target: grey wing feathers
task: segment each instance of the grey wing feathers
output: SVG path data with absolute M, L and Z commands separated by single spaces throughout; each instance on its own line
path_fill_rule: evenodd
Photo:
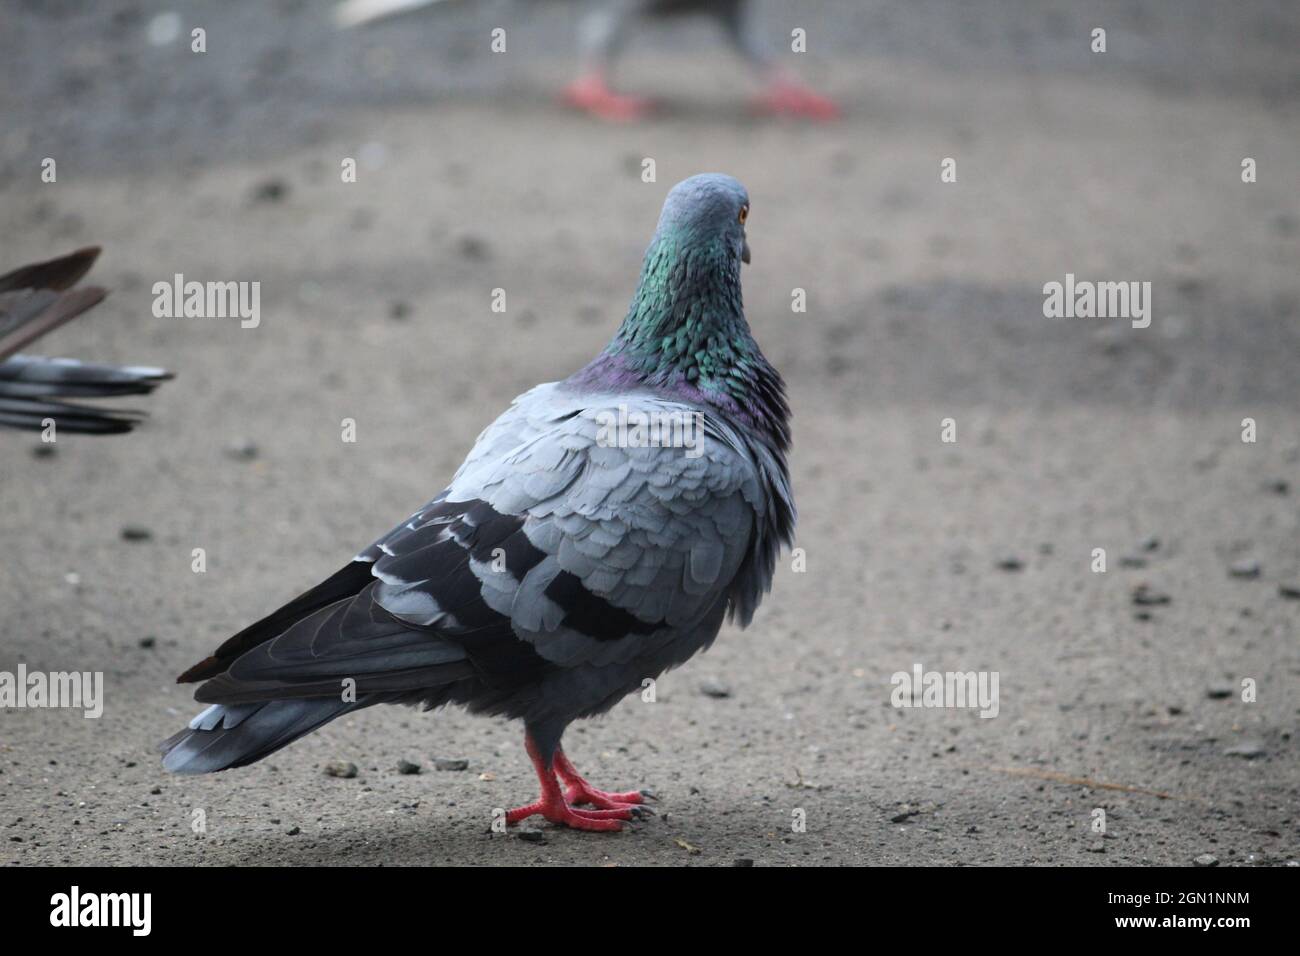
M 352 677 L 364 694 L 399 694 L 484 677 L 499 688 L 526 679 L 541 667 L 619 664 L 654 654 L 675 636 L 718 618 L 727 603 L 744 619 L 771 578 L 771 561 L 755 554 L 755 546 L 772 533 L 761 467 L 738 433 L 712 420 L 699 456 L 671 447 L 611 447 L 599 441 L 600 411 L 614 406 L 564 394 L 550 385 L 525 394 L 482 435 L 448 489 L 366 550 L 332 579 L 235 638 L 183 677 L 212 677 L 198 693 L 199 700 L 230 705 L 277 698 L 337 695 L 341 678 Z M 645 408 L 661 400 L 633 394 L 612 399 Z
M 741 435 L 722 422 L 706 417 L 706 437 L 697 456 L 678 446 L 623 447 L 600 440 L 605 415 L 629 404 L 634 410 L 693 414 L 698 410 L 642 394 L 612 396 L 602 400 L 570 395 L 550 384 L 527 393 L 484 434 L 442 498 L 442 508 L 474 500 L 498 516 L 518 516 L 509 538 L 523 538 L 516 550 L 529 555 L 511 570 L 470 555 L 468 566 L 480 584 L 483 603 L 510 620 L 515 631 L 545 659 L 562 665 L 610 663 L 627 659 L 705 618 L 721 599 L 732 599 L 744 622 L 771 578 L 771 561 L 752 562 L 751 580 L 739 580 L 760 526 L 767 524 L 768 498 L 761 470 Z M 392 565 L 392 558 L 380 557 L 375 572 L 382 576 Z M 398 612 L 381 591 L 379 601 Z

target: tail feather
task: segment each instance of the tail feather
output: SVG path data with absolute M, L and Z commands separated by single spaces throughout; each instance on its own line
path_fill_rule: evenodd
M 0 294 L 0 359 L 6 358 L 37 339 L 80 315 L 104 299 L 108 292 L 100 287 L 82 287 L 66 291 L 60 291 L 49 288 L 39 288 L 22 291 L 8 291 Z
M 172 375 L 162 369 L 140 366 L 117 367 L 103 364 L 17 355 L 18 350 L 90 309 L 105 298 L 106 290 L 96 287 L 74 287 L 96 261 L 99 247 L 87 247 L 62 257 L 25 266 L 0 276 L 0 426 L 39 430 L 51 419 L 64 431 L 110 435 L 129 431 L 144 418 L 143 414 L 129 410 L 89 408 L 59 399 L 99 398 L 148 393 Z
M 357 27 L 433 5 L 444 0 L 346 0 L 335 8 L 334 17 L 336 25 L 341 28 Z
M 172 374 L 161 368 L 145 366 L 119 366 L 86 362 L 65 358 L 48 358 L 24 355 L 15 355 L 0 363 L 0 395 L 12 397 L 105 397 L 151 393 L 161 382 L 173 378 Z
M 151 393 L 161 382 L 172 378 L 171 373 L 159 368 L 143 366 L 118 366 L 81 362 L 71 359 L 16 355 L 0 362 L 0 424 L 22 429 L 39 430 L 47 419 L 53 419 L 60 429 L 73 433 L 114 434 L 129 432 L 144 419 L 145 413 L 129 409 L 93 407 L 59 400 L 67 398 L 100 398 Z
M 87 247 L 65 256 L 25 266 L 0 276 L 0 359 L 4 359 L 37 338 L 77 316 L 102 300 L 107 293 L 99 287 L 72 288 L 91 268 L 100 252 L 99 247 Z
M 0 276 L 0 293 L 37 289 L 68 290 L 87 274 L 101 251 L 99 247 L 85 247 L 62 257 L 21 267 Z
M 238 705 L 212 705 L 192 720 L 190 726 L 159 744 L 164 768 L 169 772 L 185 774 L 209 773 L 244 766 L 258 761 L 339 716 L 378 703 L 373 697 L 363 697 L 353 703 L 334 698 L 280 700 Z
M 124 409 L 94 408 L 63 402 L 22 398 L 7 398 L 0 393 L 0 425 L 27 430 L 42 430 L 47 419 L 54 420 L 59 429 L 67 432 L 89 434 L 119 434 L 129 432 L 145 417 L 143 412 Z

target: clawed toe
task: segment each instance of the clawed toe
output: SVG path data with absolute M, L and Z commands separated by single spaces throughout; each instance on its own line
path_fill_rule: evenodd
M 570 786 L 566 792 L 566 800 L 573 805 L 589 804 L 600 809 L 615 809 L 628 806 L 634 806 L 643 804 L 646 798 L 642 791 L 632 791 L 620 793 L 612 793 L 585 786 Z
M 507 812 L 506 821 L 512 825 L 534 815 L 540 815 L 549 822 L 580 830 L 614 832 L 622 829 L 622 821 L 646 819 L 647 808 L 630 806 L 602 809 L 581 809 L 563 802 L 548 803 L 539 801 Z

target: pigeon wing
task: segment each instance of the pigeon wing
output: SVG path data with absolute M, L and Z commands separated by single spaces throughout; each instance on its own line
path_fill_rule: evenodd
M 544 386 L 523 397 L 507 416 L 486 431 L 444 495 L 371 550 L 379 604 L 396 616 L 472 643 L 474 630 L 508 621 L 513 634 L 544 660 L 566 666 L 625 662 L 696 626 L 732 596 L 732 588 L 767 511 L 760 473 L 738 433 L 689 406 L 643 395 L 612 396 L 596 400 L 567 396 L 554 386 Z M 700 432 L 694 448 L 621 440 L 609 430 L 620 415 L 697 423 Z
M 197 693 L 200 700 L 223 703 L 336 693 L 341 677 L 354 677 L 362 692 L 411 691 L 477 675 L 500 686 L 519 687 L 545 668 L 626 663 L 717 617 L 721 605 L 744 598 L 735 593 L 768 511 L 761 475 L 741 437 L 726 425 L 704 418 L 698 450 L 652 444 L 623 447 L 608 441 L 606 424 L 622 405 L 635 411 L 695 415 L 696 409 L 638 395 L 594 401 L 563 395 L 553 384 L 529 392 L 482 434 L 448 489 L 368 548 L 328 580 L 234 637 L 180 679 L 212 678 Z

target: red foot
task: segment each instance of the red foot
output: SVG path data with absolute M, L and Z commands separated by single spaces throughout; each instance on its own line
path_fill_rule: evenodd
M 642 791 L 608 792 L 592 787 L 578 772 L 562 751 L 557 750 L 554 759 L 555 770 L 566 786 L 565 797 L 569 805 L 590 804 L 600 809 L 609 810 L 625 809 L 643 804 L 648 794 Z M 650 813 L 649 808 L 644 808 L 645 812 Z
M 539 778 L 542 793 L 538 801 L 507 811 L 506 824 L 512 825 L 539 813 L 549 822 L 563 824 L 572 828 L 593 831 L 618 831 L 623 827 L 621 821 L 641 818 L 652 813 L 648 808 L 639 806 L 647 796 L 641 792 L 608 793 L 592 787 L 583 780 L 564 754 L 557 748 L 549 767 L 538 751 L 530 735 L 526 735 L 525 745 Z M 569 785 L 567 795 L 562 792 L 556 773 Z M 580 809 L 572 804 L 589 803 L 598 809 Z
M 621 820 L 632 819 L 632 810 L 581 810 L 568 805 L 559 795 L 554 799 L 543 799 L 507 812 L 506 819 L 508 826 L 540 813 L 549 822 L 562 824 L 572 828 L 591 831 L 619 831 L 622 827 Z
M 770 85 L 767 91 L 758 98 L 757 105 L 761 111 L 774 114 L 800 116 L 825 121 L 837 119 L 842 115 L 839 106 L 832 100 L 819 94 L 800 84 L 787 80 L 781 80 Z
M 642 118 L 651 111 L 651 102 L 643 98 L 620 95 L 610 89 L 601 75 L 594 74 L 578 79 L 565 88 L 562 94 L 563 101 L 569 105 L 602 119 L 618 122 L 628 122 Z

